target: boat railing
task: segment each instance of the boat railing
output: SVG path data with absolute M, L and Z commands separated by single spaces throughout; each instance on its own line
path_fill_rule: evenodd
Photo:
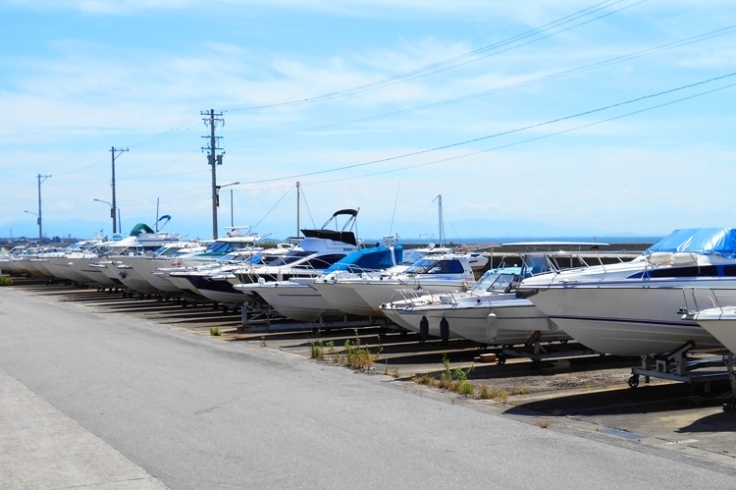
M 736 290 L 719 290 L 722 294 L 720 298 L 713 288 L 683 288 L 683 294 L 685 306 L 677 312 L 691 320 L 693 315 L 702 310 L 713 308 L 718 308 L 723 315 L 725 307 L 731 307 L 736 306 Z M 731 294 L 726 296 L 725 291 L 729 291 Z
M 396 289 L 390 298 L 389 303 L 400 302 L 402 301 L 406 303 L 406 307 L 423 306 L 434 302 L 440 300 L 440 295 L 436 293 L 430 293 L 420 288 L 407 288 L 405 289 Z

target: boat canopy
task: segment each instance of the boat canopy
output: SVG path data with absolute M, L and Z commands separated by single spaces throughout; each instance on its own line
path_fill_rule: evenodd
M 308 238 L 312 238 L 329 239 L 335 241 L 342 242 L 357 246 L 357 241 L 354 233 L 350 231 L 338 231 L 323 229 L 301 229 L 303 235 Z
M 345 270 L 353 272 L 372 271 L 385 270 L 401 262 L 403 254 L 403 248 L 399 243 L 393 247 L 394 248 L 382 246 L 356 251 L 349 254 L 329 267 L 324 274 L 339 270 Z
M 138 224 L 134 226 L 129 235 L 130 236 L 135 237 L 142 233 L 148 233 L 153 234 L 155 233 L 153 229 L 152 229 L 147 225 L 143 223 L 138 223 Z
M 676 230 L 669 235 L 658 242 L 645 251 L 645 255 L 649 255 L 656 252 L 668 252 L 672 253 L 685 252 L 707 255 L 717 255 L 732 259 L 736 258 L 736 228 L 698 228 L 696 229 L 684 229 Z

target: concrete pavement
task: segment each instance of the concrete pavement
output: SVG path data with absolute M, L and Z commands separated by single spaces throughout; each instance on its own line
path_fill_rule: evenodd
M 166 490 L 165 486 L 115 450 L 55 408 L 0 368 L 0 489 L 46 489 L 83 488 L 93 490 Z
M 582 431 L 563 433 L 512 420 L 499 414 L 473 410 L 446 394 L 426 396 L 419 387 L 409 389 L 382 376 L 367 376 L 268 349 L 223 342 L 122 315 L 90 311 L 88 307 L 62 302 L 52 294 L 31 294 L 0 287 L 0 367 L 114 449 L 173 489 L 292 488 L 351 488 L 461 489 L 490 487 L 529 489 L 649 489 L 653 487 L 731 489 L 735 483 L 733 471 L 627 441 L 602 441 L 602 437 Z

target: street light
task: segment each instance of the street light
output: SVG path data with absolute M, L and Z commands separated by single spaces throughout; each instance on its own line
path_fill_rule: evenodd
M 37 225 L 38 223 L 38 215 L 39 217 L 38 213 L 33 212 L 26 210 L 23 211 L 26 213 L 27 213 L 35 215 L 37 218 Z
M 219 207 L 219 192 L 221 188 L 238 185 L 241 183 L 239 182 L 234 182 L 226 184 L 216 186 L 216 207 Z M 230 201 L 231 207 L 231 227 L 235 226 L 234 225 L 233 202 L 233 194 L 231 189 L 231 197 Z
M 41 226 L 41 220 L 38 213 L 33 212 L 25 210 L 23 211 L 26 213 L 31 214 L 37 217 L 37 225 Z M 41 243 L 39 240 L 39 245 L 40 247 Z
M 110 207 L 110 215 L 113 220 L 113 230 L 115 227 L 115 210 L 112 204 L 112 203 L 100 199 L 94 198 L 93 197 L 93 201 L 94 201 L 106 204 Z M 115 233 L 115 231 L 112 232 Z

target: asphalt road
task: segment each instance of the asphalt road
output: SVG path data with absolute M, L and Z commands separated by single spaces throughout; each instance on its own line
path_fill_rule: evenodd
M 281 352 L 198 336 L 119 314 L 95 313 L 88 307 L 10 288 L 0 288 L 0 368 L 121 454 L 172 489 L 374 489 L 378 488 L 427 489 L 483 488 L 564 490 L 597 488 L 614 489 L 688 488 L 733 489 L 736 482 L 733 472 L 702 463 L 692 464 L 686 458 L 607 436 L 558 432 L 452 402 L 449 395 L 422 396 L 420 388 L 316 363 Z

